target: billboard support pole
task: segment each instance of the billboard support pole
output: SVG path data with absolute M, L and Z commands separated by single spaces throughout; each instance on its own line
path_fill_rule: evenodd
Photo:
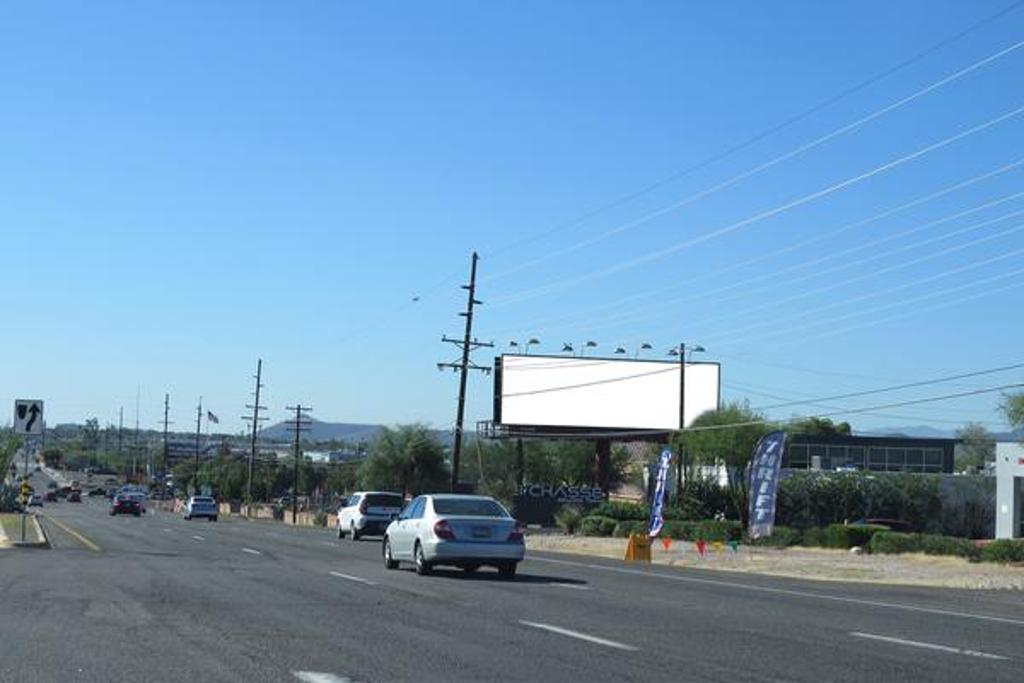
M 685 446 L 683 440 L 683 435 L 685 427 L 685 371 L 686 367 L 685 354 L 686 347 L 685 342 L 681 342 L 679 348 L 680 370 L 679 422 L 679 456 L 676 466 L 676 497 L 678 502 L 682 494 L 684 464 L 686 459 Z
M 517 440 L 516 466 L 517 478 L 517 491 L 521 491 L 525 482 L 525 468 L 524 447 L 522 437 Z
M 609 481 L 611 446 L 611 439 L 600 439 L 595 442 L 596 447 L 595 452 L 595 482 L 597 487 L 606 495 L 609 489 Z

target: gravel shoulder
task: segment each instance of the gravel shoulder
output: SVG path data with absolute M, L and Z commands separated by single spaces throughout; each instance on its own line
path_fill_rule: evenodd
M 652 562 L 659 565 L 684 567 L 710 571 L 722 571 L 816 580 L 983 590 L 987 589 L 1024 590 L 1024 566 L 1003 565 L 990 563 L 972 563 L 961 558 L 916 554 L 894 555 L 856 555 L 847 551 L 811 548 L 791 548 L 783 549 L 740 546 L 735 552 L 727 547 L 709 547 L 704 557 L 700 557 L 693 543 L 674 540 L 667 550 L 656 540 L 652 547 Z M 529 535 L 526 540 L 528 550 L 586 555 L 623 560 L 627 539 L 552 535 Z

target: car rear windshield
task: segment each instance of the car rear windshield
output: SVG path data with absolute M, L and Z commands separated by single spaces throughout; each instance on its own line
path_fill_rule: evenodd
M 194 503 L 198 503 L 205 504 L 213 503 L 213 499 L 206 497 L 197 497 L 193 499 Z
M 395 494 L 367 494 L 365 498 L 367 506 L 380 507 L 390 507 L 401 508 L 404 502 L 402 496 Z
M 447 499 L 442 498 L 434 500 L 434 509 L 437 514 L 497 517 L 505 517 L 509 516 L 496 501 L 485 499 Z

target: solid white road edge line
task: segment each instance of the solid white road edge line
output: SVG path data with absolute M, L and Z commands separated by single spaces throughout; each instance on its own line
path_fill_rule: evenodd
M 587 591 L 592 589 L 589 586 L 579 585 L 569 583 L 559 582 L 553 582 L 546 585 L 556 587 L 567 588 L 571 589 Z
M 327 673 L 307 671 L 292 671 L 293 675 L 299 680 L 308 683 L 353 683 L 351 679 L 347 677 L 340 677 L 333 674 Z
M 993 660 L 1009 660 L 1009 657 L 972 650 L 916 641 L 909 640 L 893 637 L 861 632 L 849 632 L 853 636 L 868 639 L 915 647 L 961 655 Z
M 260 555 L 262 554 L 260 551 L 245 547 L 244 548 L 243 546 L 242 551 L 247 553 L 256 555 Z
M 1024 620 L 1002 617 L 930 608 L 898 603 L 891 603 L 820 593 L 739 583 L 721 580 L 707 579 L 624 568 L 531 556 L 529 560 L 602 570 L 632 575 L 636 575 L 696 584 L 711 585 L 753 591 L 786 595 L 852 604 L 949 616 L 1001 623 L 1024 627 Z
M 198 535 L 193 535 L 192 538 L 198 541 L 204 541 L 206 540 L 205 537 Z
M 523 620 L 519 620 L 520 624 L 533 628 L 547 631 L 604 646 L 627 651 L 638 651 L 637 647 L 632 646 L 598 637 L 547 624 Z
M 338 572 L 332 571 L 329 574 L 336 577 L 369 585 L 377 585 L 377 583 L 363 578 L 349 575 Z

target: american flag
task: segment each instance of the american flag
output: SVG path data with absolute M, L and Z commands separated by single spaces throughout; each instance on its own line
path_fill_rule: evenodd
M 208 411 L 207 416 L 208 423 L 209 422 L 211 422 L 215 424 L 219 424 L 219 420 L 217 416 L 210 411 Z

